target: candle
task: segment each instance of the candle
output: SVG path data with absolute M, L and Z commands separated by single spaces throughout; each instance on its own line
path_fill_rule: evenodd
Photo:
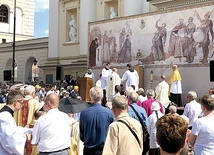
M 153 71 L 151 71 L 150 74 L 150 81 L 153 81 Z

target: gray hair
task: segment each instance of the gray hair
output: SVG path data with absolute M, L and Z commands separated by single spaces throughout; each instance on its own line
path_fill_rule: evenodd
M 188 96 L 194 99 L 197 99 L 197 93 L 194 91 L 189 91 L 188 94 Z
M 112 107 L 114 107 L 114 108 L 123 110 L 127 109 L 128 105 L 127 98 L 124 96 L 117 96 L 113 98 L 112 103 Z
M 138 99 L 138 95 L 139 97 L 138 93 L 134 92 L 131 92 L 130 97 L 131 104 L 132 103 L 137 103 Z
M 34 91 L 35 93 L 35 87 L 32 85 L 28 85 L 25 89 L 24 93 L 25 91 L 25 95 L 31 95 Z
M 132 92 L 134 91 L 133 87 L 126 87 L 126 96 L 130 96 L 131 92 Z
M 138 92 L 141 91 L 139 92 L 144 92 L 144 89 L 143 88 L 139 88 L 138 91 Z
M 153 89 L 148 89 L 146 94 L 149 96 L 155 96 L 155 93 Z
M 101 87 L 95 86 L 91 88 L 89 94 L 90 92 L 90 96 L 91 100 L 95 101 L 93 102 L 98 102 L 102 100 L 103 96 L 103 91 Z
M 172 105 L 169 107 L 169 110 L 170 112 L 175 113 L 177 112 L 177 110 L 176 106 Z

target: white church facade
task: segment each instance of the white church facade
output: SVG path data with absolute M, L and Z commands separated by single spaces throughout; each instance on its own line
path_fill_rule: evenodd
M 100 38 L 98 43 L 101 47 L 105 28 L 106 29 L 115 29 L 114 21 L 116 22 L 128 19 L 135 19 L 137 17 L 142 17 L 146 19 L 142 21 L 152 20 L 152 15 L 156 16 L 172 12 L 176 9 L 181 10 L 208 5 L 213 8 L 212 0 L 189 0 L 188 2 L 185 0 L 171 0 L 173 1 L 159 0 L 50 0 L 49 4 L 49 37 L 47 38 L 33 39 L 33 18 L 34 0 L 17 0 L 17 8 L 20 16 L 18 17 L 17 21 L 22 21 L 22 24 L 18 23 L 16 38 L 17 36 L 17 40 L 26 40 L 17 42 L 16 60 L 17 62 L 17 75 L 15 80 L 21 82 L 29 82 L 35 78 L 32 78 L 33 72 L 31 68 L 36 60 L 39 68 L 39 73 L 35 73 L 37 81 L 47 83 L 58 82 L 71 75 L 75 77 L 83 76 L 89 66 L 89 47 L 93 36 Z M 165 74 L 167 78 L 171 72 L 170 63 L 178 63 L 182 77 L 183 93 L 184 94 L 191 90 L 195 90 L 200 95 L 207 93 L 208 89 L 213 87 L 209 77 L 210 73 L 209 61 L 213 60 L 209 56 L 208 63 L 190 63 L 192 64 L 175 62 L 152 64 L 144 64 L 136 60 L 132 62 L 133 65 L 138 66 L 139 71 L 144 71 L 141 75 L 142 85 L 145 90 L 155 87 L 158 83 L 161 74 Z M 0 3 L 8 8 L 8 22 L 4 22 L 0 21 L 0 26 L 3 25 L 5 31 L 0 33 L 7 33 L 7 35 L 0 35 L 1 40 L 6 39 L 6 43 L 0 44 L 0 63 L 2 64 L 0 67 L 0 81 L 3 81 L 3 70 L 11 69 L 12 51 L 11 43 L 12 39 L 5 36 L 12 35 L 13 9 L 13 0 L 1 0 Z M 125 70 L 126 63 L 118 64 L 112 64 L 112 67 L 117 67 L 120 75 L 122 75 Z M 97 81 L 103 64 L 98 65 L 92 66 L 92 68 L 96 76 Z M 101 24 L 103 28 L 100 32 L 95 31 L 91 35 L 92 25 L 96 26 L 96 24 Z M 112 8 L 114 8 L 115 14 L 111 16 Z M 154 77 L 151 84 L 151 70 Z M 133 48 L 135 53 L 138 53 L 138 48 Z M 203 83 L 197 83 L 201 79 L 203 79 Z M 24 13 L 25 7 L 28 12 L 29 13 Z M 211 20 L 213 20 L 214 15 L 211 15 Z M 122 30 L 119 28 L 116 33 Z M 22 39 L 25 37 L 30 40 Z M 104 27 L 109 24 L 108 28 Z M 71 21 L 74 17 L 75 21 Z M 143 28 L 143 21 L 141 25 Z M 116 43 L 117 47 L 120 45 Z M 199 77 L 197 79 L 193 77 Z M 27 5 L 32 5 L 28 7 Z M 194 17 L 196 22 L 196 17 Z

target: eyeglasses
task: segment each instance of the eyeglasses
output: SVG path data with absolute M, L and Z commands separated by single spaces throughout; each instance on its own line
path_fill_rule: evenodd
M 23 104 L 23 100 L 15 100 L 21 104 Z

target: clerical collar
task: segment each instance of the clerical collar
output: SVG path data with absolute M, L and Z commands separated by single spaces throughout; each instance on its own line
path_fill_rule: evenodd
M 131 71 L 129 72 L 134 72 L 134 69 L 131 68 L 127 70 Z
M 106 70 L 110 70 L 109 69 L 105 67 Z
M 13 117 L 14 115 L 14 111 L 9 107 L 5 105 L 0 111 L 0 113 L 5 111 L 9 112 Z

